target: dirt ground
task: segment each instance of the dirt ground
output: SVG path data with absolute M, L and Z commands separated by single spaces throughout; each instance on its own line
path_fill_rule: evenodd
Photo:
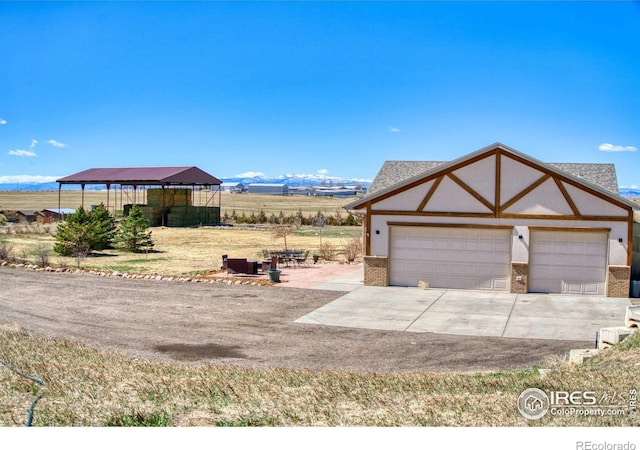
M 492 371 L 529 367 L 565 357 L 570 349 L 594 345 L 590 342 L 534 340 L 499 338 L 480 338 L 428 333 L 414 333 L 356 329 L 294 323 L 296 319 L 339 297 L 344 293 L 291 287 L 189 283 L 123 279 L 65 273 L 37 272 L 19 269 L 0 268 L 0 324 L 20 324 L 23 328 L 49 336 L 79 341 L 95 347 L 114 349 L 136 356 L 193 363 L 205 362 L 255 368 L 285 368 L 387 373 L 394 372 Z

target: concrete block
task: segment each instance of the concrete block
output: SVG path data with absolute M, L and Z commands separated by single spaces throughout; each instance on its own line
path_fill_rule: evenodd
M 599 332 L 598 348 L 605 348 L 602 344 L 606 344 L 615 345 L 623 340 L 635 331 L 636 329 L 624 326 L 620 326 L 618 327 L 611 327 L 601 328 Z
M 630 327 L 640 328 L 640 305 L 636 306 L 627 306 L 625 317 L 625 326 Z
M 575 364 L 580 364 L 596 355 L 600 351 L 597 349 L 575 349 L 570 351 L 569 358 L 569 362 Z

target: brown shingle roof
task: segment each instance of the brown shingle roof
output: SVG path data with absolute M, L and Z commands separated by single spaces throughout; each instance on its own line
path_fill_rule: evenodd
M 444 170 L 497 149 L 509 153 L 514 157 L 530 161 L 534 165 L 546 166 L 548 170 L 553 171 L 582 183 L 606 195 L 610 195 L 628 205 L 632 205 L 635 210 L 637 206 L 619 196 L 616 172 L 613 164 L 577 163 L 545 163 L 522 153 L 501 143 L 495 143 L 453 161 L 446 162 L 440 161 L 389 161 L 385 162 L 375 178 L 365 196 L 345 206 L 348 209 L 358 209 L 368 201 L 395 189 L 400 189 L 405 185 L 425 177 L 439 170 Z
M 590 183 L 600 187 L 619 196 L 619 190 L 615 168 L 614 164 L 588 163 L 547 163 L 550 165 L 562 171 L 570 174 L 577 178 L 582 179 Z
M 369 189 L 367 194 L 371 194 L 419 175 L 430 171 L 448 162 L 440 161 L 386 161 L 376 176 Z M 614 164 L 580 163 L 547 163 L 551 166 L 566 173 L 602 188 L 614 194 L 619 195 L 616 171 Z
M 119 168 L 93 168 L 56 180 L 61 184 L 112 184 L 135 185 L 220 185 L 222 181 L 194 166 L 181 166 L 179 167 L 141 167 Z

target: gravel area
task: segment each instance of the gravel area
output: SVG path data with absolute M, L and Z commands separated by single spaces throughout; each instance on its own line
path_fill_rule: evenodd
M 79 341 L 95 347 L 114 349 L 136 356 L 193 363 L 203 362 L 255 368 L 288 368 L 318 370 L 343 370 L 378 373 L 506 370 L 543 364 L 551 358 L 565 357 L 570 349 L 594 346 L 592 342 L 469 337 L 440 334 L 368 330 L 294 323 L 297 319 L 344 294 L 340 292 L 289 287 L 213 284 L 111 278 L 85 274 L 39 272 L 0 267 L 0 324 L 20 324 L 23 328 L 48 336 Z

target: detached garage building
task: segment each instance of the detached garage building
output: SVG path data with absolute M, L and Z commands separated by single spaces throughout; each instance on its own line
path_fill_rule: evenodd
M 421 280 L 431 287 L 504 291 L 515 293 L 542 292 L 627 297 L 629 293 L 633 246 L 633 211 L 636 205 L 619 196 L 615 168 L 610 164 L 552 164 L 544 163 L 497 142 L 452 162 L 386 161 L 365 196 L 345 208 L 364 212 L 365 259 L 365 285 L 417 286 Z

